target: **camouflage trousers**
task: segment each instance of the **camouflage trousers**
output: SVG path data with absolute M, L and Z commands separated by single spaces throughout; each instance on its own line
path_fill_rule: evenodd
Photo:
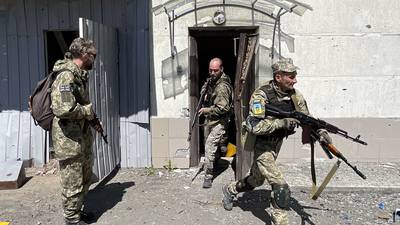
M 217 151 L 220 146 L 224 144 L 226 145 L 227 140 L 226 127 L 225 125 L 219 123 L 213 126 L 207 126 L 206 125 L 204 134 L 205 136 L 205 166 L 206 176 L 210 177 L 214 176 L 212 175 L 213 167 L 215 162 L 217 157 L 216 158 Z
M 254 161 L 251 168 L 249 175 L 242 179 L 238 181 L 233 182 L 228 185 L 228 190 L 231 194 L 236 195 L 241 191 L 246 191 L 254 189 L 256 187 L 260 186 L 264 183 L 265 179 L 271 186 L 275 184 L 286 184 L 282 174 L 275 161 L 277 156 L 276 152 L 270 151 L 265 151 L 255 150 L 254 155 Z M 271 216 L 273 221 L 275 225 L 289 225 L 287 211 L 283 209 L 278 208 L 271 204 L 273 206 L 271 209 Z M 247 187 L 246 190 L 238 190 L 238 187 Z
M 91 152 L 82 156 L 59 161 L 60 167 L 60 172 L 62 192 L 62 204 L 64 212 L 63 213 L 65 220 L 71 222 L 80 222 L 80 214 L 84 199 L 84 197 L 87 193 L 91 184 L 92 168 L 93 161 Z

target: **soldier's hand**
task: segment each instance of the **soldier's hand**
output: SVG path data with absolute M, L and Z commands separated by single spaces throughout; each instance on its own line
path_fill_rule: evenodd
M 202 108 L 198 111 L 199 113 L 199 115 L 207 114 L 211 112 L 211 108 L 205 107 L 207 108 Z
M 327 131 L 328 130 L 323 129 L 319 129 L 318 131 L 317 129 L 317 133 L 319 137 L 320 142 L 326 144 L 332 144 L 332 140 Z
M 289 131 L 293 131 L 294 129 L 300 125 L 300 123 L 297 119 L 291 118 L 283 118 L 285 119 L 280 119 L 281 128 L 285 129 Z

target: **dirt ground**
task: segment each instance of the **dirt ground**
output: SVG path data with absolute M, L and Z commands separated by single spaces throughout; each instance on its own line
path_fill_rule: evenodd
M 224 224 L 240 225 L 245 224 L 272 224 L 268 212 L 270 191 L 266 185 L 251 192 L 246 193 L 239 196 L 232 211 L 228 212 L 223 209 L 221 202 L 222 197 L 221 188 L 224 183 L 228 183 L 234 179 L 233 171 L 229 168 L 216 178 L 211 189 L 202 189 L 202 173 L 192 184 L 191 177 L 196 173 L 196 168 L 185 170 L 156 170 L 151 169 L 121 169 L 114 178 L 105 185 L 97 187 L 91 190 L 86 200 L 85 207 L 96 215 L 96 221 L 92 224 L 159 224 L 163 225 L 180 224 Z M 399 164 L 363 164 L 360 168 L 369 178 L 366 182 L 352 175 L 351 171 L 342 167 L 329 186 L 316 201 L 309 198 L 309 163 L 304 162 L 297 164 L 280 164 L 292 189 L 292 197 L 289 215 L 291 224 L 307 224 L 330 225 L 334 224 L 359 225 L 392 224 L 392 213 L 396 208 L 400 208 Z M 26 173 L 31 177 L 23 187 L 17 190 L 6 190 L 0 191 L 0 221 L 9 221 L 11 225 L 63 224 L 59 187 L 59 179 L 57 174 L 38 175 L 37 171 L 30 170 Z M 321 174 L 327 170 L 329 165 L 322 161 L 318 166 L 317 173 Z M 382 209 L 378 207 L 379 203 Z

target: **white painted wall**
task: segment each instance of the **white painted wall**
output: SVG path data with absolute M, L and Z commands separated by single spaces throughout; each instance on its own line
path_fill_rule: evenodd
M 283 44 L 283 56 L 293 58 L 294 63 L 300 67 L 297 87 L 305 96 L 308 101 L 310 109 L 316 117 L 343 118 L 375 117 L 384 118 L 400 117 L 400 22 L 400 0 L 387 0 L 383 1 L 365 0 L 338 1 L 328 0 L 310 0 L 305 2 L 312 6 L 315 10 L 306 12 L 303 17 L 292 14 L 286 14 L 282 19 L 282 30 L 295 38 L 295 52 L 290 54 Z M 154 73 L 155 87 L 152 93 L 156 103 L 151 103 L 157 107 L 156 117 L 165 117 L 176 118 L 181 116 L 181 108 L 188 107 L 188 90 L 174 98 L 164 99 L 162 87 L 161 70 L 161 62 L 170 56 L 168 24 L 166 14 L 153 16 Z M 189 15 L 177 21 L 175 29 L 175 42 L 178 52 L 188 47 L 187 27 L 194 25 L 194 15 Z M 260 81 L 266 80 L 271 75 L 260 73 Z M 153 7 L 165 1 L 159 0 L 153 0 Z M 238 16 L 243 15 L 240 11 L 235 11 Z

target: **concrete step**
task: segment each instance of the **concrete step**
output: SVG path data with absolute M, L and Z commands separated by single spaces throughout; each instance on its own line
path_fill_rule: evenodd
M 0 165 L 0 190 L 11 189 L 16 189 L 22 186 L 25 180 L 25 171 L 23 167 L 23 161 L 7 161 L 5 162 L 1 162 Z

